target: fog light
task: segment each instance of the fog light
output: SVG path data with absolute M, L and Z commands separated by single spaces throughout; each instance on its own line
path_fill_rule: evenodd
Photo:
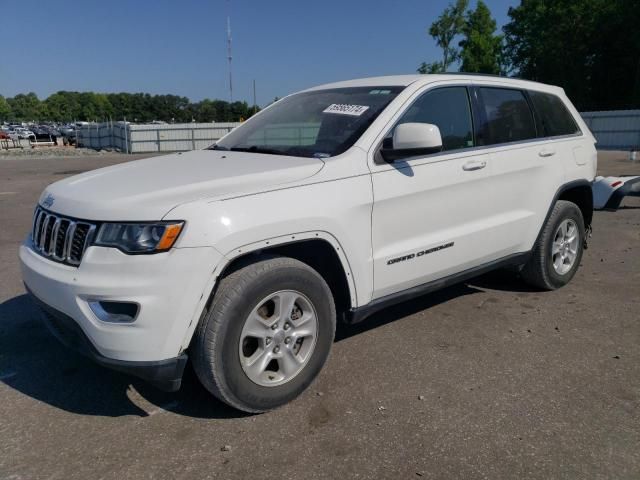
M 101 301 L 89 301 L 88 304 L 92 311 L 98 319 L 104 322 L 115 323 L 129 323 L 134 322 L 139 311 L 139 306 L 137 303 L 127 302 Z

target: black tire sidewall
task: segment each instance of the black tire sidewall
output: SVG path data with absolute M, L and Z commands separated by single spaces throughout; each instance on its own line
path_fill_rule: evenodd
M 551 225 L 544 240 L 543 251 L 545 256 L 545 260 L 544 264 L 547 277 L 554 288 L 558 288 L 563 286 L 570 282 L 578 269 L 582 259 L 583 251 L 583 244 L 585 236 L 585 230 L 583 218 L 580 210 L 575 204 L 567 203 L 557 205 L 558 210 L 557 214 L 553 216 Z M 573 220 L 577 225 L 579 237 L 578 241 L 577 256 L 571 269 L 566 273 L 561 275 L 555 271 L 551 255 L 554 237 L 557 230 L 561 223 L 568 219 Z
M 281 267 L 268 272 L 243 285 L 239 293 L 222 313 L 224 319 L 217 334 L 221 336 L 220 341 L 215 342 L 222 347 L 213 352 L 217 361 L 213 362 L 216 373 L 216 380 L 225 384 L 225 390 L 234 397 L 234 401 L 240 403 L 250 409 L 258 411 L 268 410 L 284 404 L 294 399 L 311 384 L 322 368 L 329 354 L 333 342 L 335 330 L 335 314 L 333 303 L 329 300 L 331 292 L 320 276 L 306 269 L 293 267 Z M 288 382 L 279 386 L 271 387 L 260 386 L 250 380 L 242 368 L 239 355 L 239 342 L 245 320 L 260 300 L 274 293 L 283 290 L 294 290 L 303 293 L 314 306 L 318 321 L 318 335 L 312 356 L 301 372 Z

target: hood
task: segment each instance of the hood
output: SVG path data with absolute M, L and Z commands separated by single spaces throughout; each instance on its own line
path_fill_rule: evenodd
M 293 183 L 312 176 L 321 170 L 324 164 L 320 159 L 250 153 L 208 150 L 200 150 L 191 152 L 144 159 L 91 171 L 56 182 L 45 189 L 40 199 L 40 204 L 57 213 L 82 219 L 102 221 L 132 221 L 159 220 L 170 210 L 180 204 L 200 199 L 221 199 L 271 190 L 278 186 Z

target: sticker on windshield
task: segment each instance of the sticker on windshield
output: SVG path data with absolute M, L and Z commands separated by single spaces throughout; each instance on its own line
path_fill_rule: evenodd
M 330 113 L 346 115 L 355 116 L 360 116 L 370 107 L 366 106 L 357 105 L 341 104 L 332 104 L 323 111 L 323 113 Z

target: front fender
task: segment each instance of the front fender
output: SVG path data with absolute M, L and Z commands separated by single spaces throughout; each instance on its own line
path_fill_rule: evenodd
M 217 266 L 213 275 L 218 275 L 232 259 L 251 252 L 279 245 L 311 239 L 320 239 L 329 243 L 335 250 L 348 279 L 352 306 L 367 303 L 371 300 L 373 272 L 371 257 L 371 218 L 372 198 L 371 183 L 367 174 L 341 179 L 315 183 L 219 201 L 207 202 L 196 202 L 179 206 L 171 212 L 171 217 L 186 220 L 185 230 L 178 241 L 176 248 L 191 248 L 201 246 L 212 246 L 224 255 L 224 265 Z

